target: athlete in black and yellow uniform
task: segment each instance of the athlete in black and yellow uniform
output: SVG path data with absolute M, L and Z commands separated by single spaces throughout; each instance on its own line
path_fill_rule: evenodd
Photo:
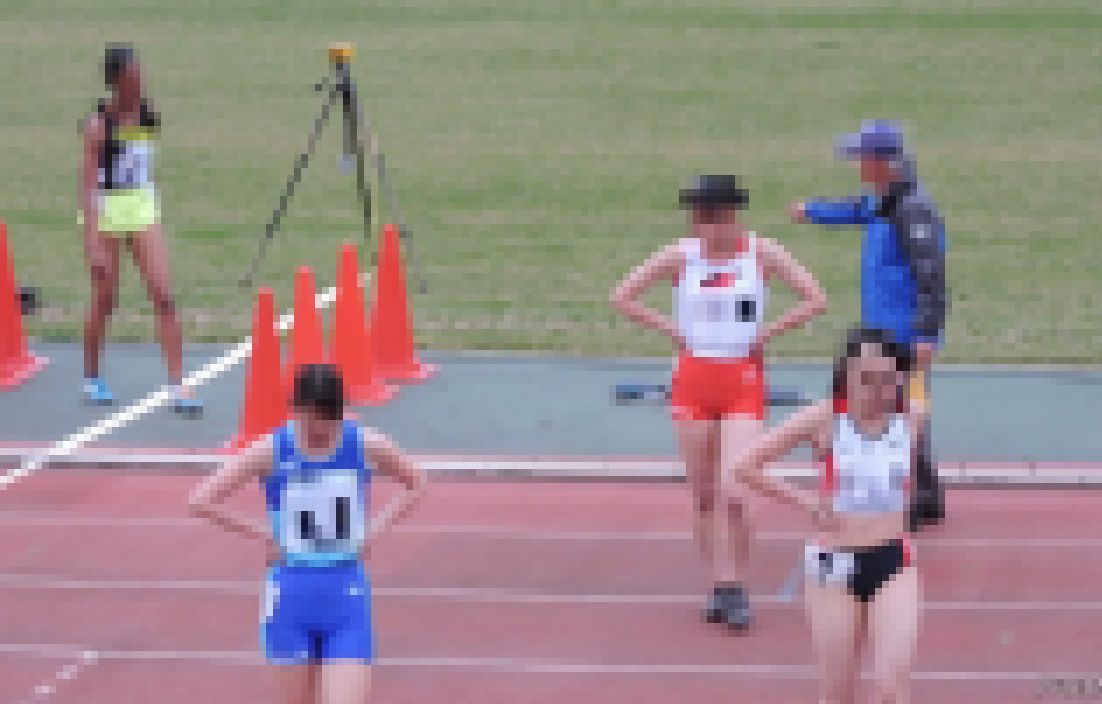
M 94 404 L 110 404 L 115 400 L 100 374 L 100 361 L 108 319 L 115 309 L 119 278 L 119 248 L 125 242 L 139 269 L 155 309 L 158 337 L 164 352 L 171 381 L 176 385 L 175 410 L 193 415 L 201 411 L 201 405 L 182 384 L 182 333 L 171 289 L 167 249 L 160 224 L 158 194 L 153 178 L 154 143 L 159 129 L 159 116 L 143 95 L 137 56 L 129 45 L 111 45 L 107 48 L 104 66 L 105 82 L 112 95 L 101 102 L 85 126 L 82 205 L 78 220 L 83 226 L 85 249 L 92 276 L 92 300 L 85 328 L 85 399 Z

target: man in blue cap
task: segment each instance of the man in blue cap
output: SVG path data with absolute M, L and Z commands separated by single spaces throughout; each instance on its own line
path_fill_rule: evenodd
M 913 349 L 916 373 L 912 380 L 910 397 L 928 413 L 928 370 L 934 354 L 941 343 L 948 302 L 946 283 L 944 226 L 935 205 L 918 182 L 913 158 L 905 152 L 902 131 L 895 122 L 883 120 L 866 120 L 858 133 L 843 135 L 838 141 L 836 151 L 841 159 L 859 162 L 861 182 L 870 190 L 862 196 L 837 200 L 818 199 L 794 204 L 790 210 L 795 221 L 829 225 L 864 225 L 861 268 L 861 305 L 863 326 L 884 328 Z M 911 513 L 912 531 L 926 524 L 940 523 L 944 515 L 944 499 L 931 456 L 928 419 L 916 471 L 914 500 Z

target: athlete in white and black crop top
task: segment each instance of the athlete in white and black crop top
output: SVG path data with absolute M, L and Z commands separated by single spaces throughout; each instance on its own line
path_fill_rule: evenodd
M 852 702 L 860 668 L 859 625 L 864 623 L 873 653 L 878 702 L 906 702 L 918 628 L 919 582 L 912 548 L 908 540 L 909 488 L 921 419 L 919 408 L 912 408 L 908 396 L 909 351 L 883 330 L 862 328 L 851 332 L 835 368 L 833 397 L 794 414 L 737 461 L 734 470 L 754 491 L 810 511 L 818 531 L 805 547 L 807 606 L 818 656 L 822 667 L 820 702 Z M 813 447 L 823 468 L 818 491 L 803 490 L 767 476 L 764 468 L 805 442 Z

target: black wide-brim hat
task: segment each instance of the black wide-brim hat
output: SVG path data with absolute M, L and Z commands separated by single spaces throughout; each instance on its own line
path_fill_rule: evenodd
M 729 207 L 740 209 L 747 207 L 748 203 L 748 191 L 740 186 L 737 176 L 732 175 L 703 175 L 696 177 L 691 187 L 682 189 L 679 200 L 682 208 L 705 207 Z

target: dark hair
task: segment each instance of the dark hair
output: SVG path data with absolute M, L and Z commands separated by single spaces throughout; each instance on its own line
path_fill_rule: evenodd
M 112 43 L 107 45 L 105 52 L 103 68 L 105 85 L 109 88 L 114 87 L 123 69 L 136 59 L 136 53 L 132 44 L 126 43 Z
M 343 378 L 336 366 L 331 364 L 308 364 L 299 368 L 294 381 L 293 406 L 300 410 L 314 410 L 322 417 L 328 420 L 336 420 L 343 417 L 345 401 Z
M 909 373 L 912 366 L 912 357 L 909 347 L 897 341 L 892 333 L 883 329 L 864 327 L 852 328 L 848 333 L 844 344 L 842 354 L 837 358 L 834 366 L 832 387 L 833 397 L 836 403 L 846 400 L 849 364 L 852 360 L 861 356 L 865 344 L 878 346 L 880 355 L 894 360 L 896 372 Z M 904 407 L 908 399 L 909 388 L 905 383 L 901 391 L 900 408 Z

